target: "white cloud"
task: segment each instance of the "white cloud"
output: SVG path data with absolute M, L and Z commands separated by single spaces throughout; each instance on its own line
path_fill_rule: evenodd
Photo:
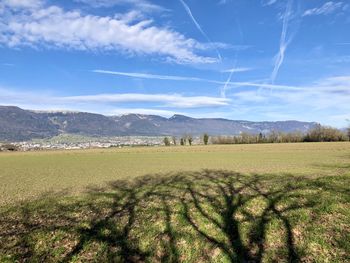
M 267 6 L 275 4 L 277 1 L 278 0 L 264 0 L 263 3 L 264 6 Z
M 70 103 L 160 103 L 164 106 L 168 107 L 183 108 L 193 108 L 210 107 L 225 106 L 229 104 L 229 99 L 220 98 L 216 97 L 200 96 L 190 96 L 188 97 L 177 94 L 149 94 L 127 93 L 122 94 L 101 94 L 95 95 L 77 96 L 61 97 L 56 99 L 65 103 L 69 102 Z
M 249 114 L 253 116 L 258 114 L 263 118 L 272 120 L 281 119 L 286 119 L 286 116 L 290 116 L 289 119 L 308 120 L 317 121 L 324 124 L 333 125 L 340 127 L 344 126 L 345 119 L 337 118 L 333 116 L 342 116 L 350 113 L 350 92 L 349 88 L 350 84 L 350 76 L 346 75 L 322 79 L 307 86 L 299 86 L 297 90 L 288 89 L 271 92 L 267 90 L 252 90 L 233 92 L 230 97 L 234 103 L 241 108 L 247 110 Z
M 123 15 L 117 15 L 113 17 L 106 16 L 86 15 L 77 10 L 71 11 L 67 11 L 57 6 L 50 6 L 45 8 L 43 7 L 33 10 L 26 10 L 22 12 L 13 12 L 8 10 L 7 15 L 0 16 L 0 43 L 12 47 L 24 46 L 64 48 L 79 50 L 95 50 L 125 52 L 133 54 L 159 55 L 169 60 L 181 63 L 215 63 L 217 59 L 196 54 L 199 48 L 202 44 L 191 38 L 187 38 L 182 34 L 168 28 L 161 28 L 154 25 L 152 19 L 140 19 L 139 13 L 134 11 Z
M 42 5 L 42 0 L 3 0 L 2 6 L 6 6 L 13 8 L 36 8 Z
M 118 5 L 129 5 L 135 8 L 140 9 L 143 11 L 148 11 L 146 12 L 153 11 L 164 11 L 168 10 L 160 6 L 149 2 L 150 1 L 142 0 L 74 0 L 75 2 L 87 4 L 93 7 L 98 8 L 106 8 Z
M 303 14 L 303 16 L 324 15 L 327 15 L 333 13 L 338 10 L 345 6 L 343 2 L 336 2 L 330 1 L 328 2 L 327 2 L 320 7 L 310 9 L 306 10 Z
M 242 68 L 233 68 L 221 71 L 221 72 L 225 73 L 238 72 L 242 72 L 251 71 L 252 69 L 253 68 L 248 68 L 244 67 Z
M 230 82 L 229 81 L 228 86 L 233 87 L 250 87 L 260 89 L 268 89 L 269 91 L 274 90 L 280 90 L 295 91 L 299 91 L 304 89 L 304 87 L 291 86 L 287 85 L 283 85 L 269 84 L 258 82 Z M 222 81 L 221 84 L 224 84 Z M 229 89 L 229 88 L 230 87 L 226 88 Z
M 107 74 L 123 76 L 135 78 L 152 79 L 164 80 L 185 81 L 193 81 L 204 82 L 222 85 L 226 85 L 227 90 L 237 87 L 249 87 L 262 89 L 287 90 L 299 90 L 302 88 L 292 86 L 284 85 L 269 84 L 257 82 L 233 82 L 228 80 L 226 82 L 214 80 L 195 77 L 186 76 L 166 75 L 162 75 L 146 73 L 128 72 L 111 71 L 105 70 L 92 70 L 96 73 Z M 234 71 L 234 69 L 230 69 L 226 72 L 242 72 L 246 69 L 248 70 L 248 68 L 236 68 L 239 71 Z
M 56 105 L 56 108 L 62 108 L 62 105 L 67 106 L 77 106 L 77 104 L 105 105 L 110 104 L 143 103 L 151 103 L 155 104 L 159 107 L 186 108 L 199 108 L 227 106 L 231 100 L 218 97 L 202 96 L 186 96 L 179 94 L 153 94 L 129 93 L 84 95 L 76 96 L 55 96 L 48 94 L 37 94 L 33 92 L 28 93 L 24 92 L 16 92 L 6 89 L 0 89 L 0 104 L 11 104 L 15 105 L 29 103 L 33 105 L 37 104 L 39 105 L 44 103 L 47 104 Z
M 136 78 L 151 79 L 165 80 L 184 81 L 203 81 L 205 82 L 209 80 L 206 80 L 201 78 L 193 77 L 176 76 L 172 75 L 161 75 L 145 73 L 129 72 L 108 71 L 106 71 L 108 70 L 93 70 L 93 72 L 98 73 L 116 75 L 130 77 Z
M 118 115 L 134 113 L 135 114 L 155 115 L 157 115 L 166 117 L 170 117 L 174 115 L 175 114 L 188 115 L 187 113 L 175 111 L 165 110 L 156 109 L 148 108 L 117 108 L 112 110 L 107 114 L 110 115 Z
M 232 50 L 239 51 L 245 50 L 252 47 L 251 45 L 234 45 L 226 43 L 218 42 L 212 42 L 208 43 L 197 43 L 199 44 L 195 47 L 201 50 L 208 50 L 213 49 L 217 51 L 219 49 L 228 49 Z
M 17 92 L 0 88 L 0 105 L 15 105 L 29 109 L 59 109 L 95 112 L 105 114 L 117 113 L 116 108 L 120 109 L 119 113 L 127 113 L 131 112 L 167 116 L 177 113 L 188 115 L 183 109 L 190 109 L 191 116 L 198 116 L 202 113 L 204 118 L 210 116 L 259 120 L 282 120 L 291 119 L 317 121 L 324 124 L 344 127 L 350 111 L 350 75 L 325 78 L 306 86 L 288 86 L 263 84 L 248 82 L 236 82 L 230 83 L 242 87 L 258 88 L 261 84 L 267 88 L 275 88 L 274 92 L 262 89 L 235 90 L 228 95 L 230 99 L 208 96 L 187 96 L 179 94 L 146 94 L 138 93 L 104 94 L 73 96 L 57 96 L 39 91 L 23 92 Z M 212 109 L 221 109 L 217 113 Z
M 341 76 L 325 78 L 307 86 L 297 86 L 299 87 L 286 86 L 285 89 L 276 89 L 276 91 L 272 93 L 268 91 L 256 90 L 258 91 L 242 91 L 234 93 L 233 96 L 237 96 L 244 101 L 267 101 L 273 99 L 277 99 L 281 102 L 286 101 L 295 103 L 296 105 L 305 102 L 305 105 L 316 108 L 332 105 L 344 106 L 343 102 L 346 100 L 350 100 L 350 91 L 348 87 L 350 86 L 350 76 Z M 350 110 L 350 104 L 346 103 L 347 106 Z M 270 85 L 272 88 L 277 85 Z M 320 103 L 321 99 L 324 103 Z

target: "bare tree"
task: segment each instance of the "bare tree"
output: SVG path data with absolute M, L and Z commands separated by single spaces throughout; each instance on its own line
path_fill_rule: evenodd
M 170 141 L 168 137 L 165 137 L 163 140 L 163 141 L 165 145 L 166 146 L 170 146 Z
M 191 146 L 193 141 L 193 137 L 190 135 L 188 135 L 187 139 L 190 146 Z
M 185 144 L 186 143 L 184 138 L 181 138 L 180 141 L 180 145 L 184 146 Z
M 176 139 L 175 135 L 174 137 L 173 135 L 172 138 L 173 145 L 176 145 L 177 144 Z
M 207 145 L 209 140 L 209 136 L 206 132 L 203 136 L 203 141 L 205 145 Z

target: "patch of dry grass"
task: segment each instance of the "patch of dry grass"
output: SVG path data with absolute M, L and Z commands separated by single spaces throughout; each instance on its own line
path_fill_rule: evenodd
M 184 171 L 197 171 L 203 169 L 218 169 L 229 170 L 244 173 L 291 173 L 297 175 L 334 175 L 341 174 L 349 170 L 350 143 L 316 143 L 282 144 L 234 145 L 221 145 L 174 147 L 149 147 L 99 150 L 56 151 L 17 153 L 0 153 L 0 204 L 11 203 L 36 197 L 46 193 L 66 191 L 71 194 L 82 193 L 87 186 L 105 186 L 108 181 L 123 179 L 130 179 L 147 174 L 164 173 Z

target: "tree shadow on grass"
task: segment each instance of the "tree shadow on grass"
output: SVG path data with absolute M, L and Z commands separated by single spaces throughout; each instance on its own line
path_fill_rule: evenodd
M 117 181 L 109 183 L 108 187 L 103 189 L 90 188 L 85 196 L 70 198 L 64 197 L 46 198 L 40 201 L 32 202 L 3 211 L 0 216 L 0 260 L 60 262 L 84 261 L 135 262 L 196 262 L 200 261 L 255 262 L 284 261 L 289 262 L 299 262 L 305 255 L 304 246 L 300 242 L 300 226 L 310 225 L 310 218 L 315 221 L 317 208 L 323 192 L 345 196 L 340 201 L 347 205 L 349 201 L 344 192 L 324 178 L 312 179 L 290 175 L 246 175 L 227 171 L 213 170 L 205 170 L 200 172 L 187 172 L 144 176 L 131 181 Z

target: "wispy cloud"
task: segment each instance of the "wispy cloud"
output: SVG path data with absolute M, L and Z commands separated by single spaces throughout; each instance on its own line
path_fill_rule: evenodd
M 224 73 L 239 72 L 244 72 L 253 70 L 253 68 L 244 67 L 238 68 L 240 67 L 235 67 L 233 68 L 220 71 Z
M 226 91 L 228 86 L 231 81 L 232 77 L 235 72 L 240 72 L 237 68 L 233 68 L 228 71 L 229 73 L 229 75 L 224 85 L 221 89 L 221 97 L 226 97 Z M 237 55 L 235 61 L 234 65 L 235 64 L 236 66 L 237 62 Z
M 340 10 L 346 5 L 342 2 L 337 2 L 329 1 L 322 5 L 322 6 L 306 10 L 303 14 L 303 16 L 307 16 L 322 15 L 326 15 L 331 14 L 338 10 Z
M 109 70 L 101 70 L 97 69 L 99 70 L 92 70 L 92 72 L 96 73 L 107 74 L 123 76 L 130 77 L 138 78 L 151 79 L 165 80 L 184 81 L 199 81 L 217 83 L 217 81 L 196 77 L 185 76 L 171 75 L 163 75 L 146 73 L 130 72 L 111 71 Z M 252 70 L 252 68 L 233 68 L 229 69 L 220 71 L 223 73 L 227 73 L 244 72 Z
M 237 67 L 238 59 L 238 50 L 236 50 L 235 55 L 233 66 L 233 68 L 232 68 L 227 71 L 225 71 L 229 73 L 229 75 L 225 83 L 221 89 L 220 90 L 221 97 L 226 97 L 226 91 L 228 90 L 228 86 L 232 79 L 234 73 L 239 72 L 247 71 L 251 69 L 245 68 L 239 68 Z M 240 37 L 240 41 L 243 42 L 243 32 L 239 21 L 238 18 L 235 19 L 238 32 Z
M 259 89 L 268 89 L 269 91 L 274 90 L 279 90 L 296 91 L 303 90 L 305 87 L 294 86 L 286 85 L 267 84 L 266 82 L 236 82 L 232 82 L 232 81 L 228 83 L 228 85 L 227 90 L 232 88 L 233 87 L 249 87 Z M 221 82 L 222 85 L 225 82 Z
M 226 98 L 226 93 L 228 85 L 231 81 L 234 71 L 231 71 L 224 85 L 221 89 L 220 93 L 221 97 Z
M 150 1 L 142 0 L 74 0 L 75 2 L 87 4 L 93 7 L 98 8 L 106 8 L 118 5 L 129 5 L 140 10 L 149 12 L 150 11 L 166 11 L 167 9 L 158 5 L 148 2 Z
M 263 2 L 262 2 L 264 6 L 267 6 L 275 4 L 277 1 L 278 0 L 263 0 Z
M 106 114 L 116 113 L 120 109 L 119 113 L 133 113 L 156 114 L 169 116 L 174 113 L 187 114 L 183 109 L 188 109 L 192 116 L 198 116 L 202 113 L 205 118 L 209 116 L 206 111 L 214 112 L 213 109 L 220 109 L 215 116 L 232 118 L 234 116 L 242 118 L 247 115 L 249 119 L 281 120 L 292 119 L 318 121 L 325 124 L 332 124 L 340 127 L 345 124 L 345 119 L 340 119 L 350 113 L 350 93 L 349 89 L 350 81 L 350 75 L 346 75 L 322 79 L 308 85 L 300 86 L 287 86 L 263 84 L 248 82 L 232 82 L 231 84 L 243 86 L 256 85 L 277 89 L 272 93 L 268 90 L 237 90 L 230 94 L 230 99 L 225 98 L 206 96 L 188 96 L 180 94 L 154 94 L 132 93 L 119 93 L 70 96 L 57 96 L 40 92 L 18 92 L 0 88 L 0 105 L 15 105 L 31 109 L 65 109 L 82 111 L 88 111 Z M 195 110 L 201 108 L 200 112 Z
M 292 8 L 293 0 L 288 0 L 283 18 L 282 30 L 280 38 L 279 52 L 277 54 L 275 60 L 274 68 L 271 74 L 270 78 L 272 83 L 274 83 L 277 77 L 280 68 L 284 60 L 286 50 L 292 38 L 287 39 L 287 32 L 289 24 L 290 19 L 292 14 Z
M 117 108 L 112 110 L 108 112 L 108 115 L 118 115 L 134 113 L 135 114 L 155 115 L 157 115 L 166 117 L 170 117 L 174 115 L 175 114 L 188 115 L 188 113 L 176 111 L 166 110 L 157 109 L 149 108 L 118 108 L 120 107 Z
M 218 97 L 204 96 L 187 96 L 179 94 L 155 94 L 133 93 L 123 93 L 101 94 L 88 95 L 68 96 L 57 96 L 46 94 L 37 94 L 34 92 L 17 92 L 6 89 L 0 89 L 0 104 L 11 104 L 15 105 L 24 103 L 39 104 L 64 105 L 91 104 L 93 105 L 98 104 L 114 104 L 149 103 L 156 104 L 157 107 L 186 108 L 201 108 L 227 106 L 231 100 Z
M 193 81 L 204 82 L 222 85 L 226 85 L 226 90 L 236 87 L 249 87 L 261 89 L 288 90 L 299 90 L 300 88 L 298 87 L 283 85 L 268 84 L 263 82 L 240 82 L 224 81 L 226 82 L 221 81 L 201 78 L 188 76 L 164 75 L 146 73 L 128 72 L 123 72 L 103 70 L 93 70 L 92 72 L 104 74 L 109 74 L 135 78 L 150 79 L 164 80 L 183 81 Z M 239 70 L 235 71 L 234 69 L 230 69 L 229 73 L 238 72 L 244 72 Z
M 186 77 L 182 76 L 166 75 L 151 74 L 147 73 L 127 72 L 112 71 L 104 70 L 93 70 L 93 72 L 98 73 L 116 75 L 130 77 L 136 78 L 151 79 L 165 80 L 184 81 L 210 81 L 205 79 L 194 77 Z
M 334 119 L 334 115 L 342 115 L 347 114 L 350 110 L 350 92 L 348 88 L 350 84 L 350 76 L 346 75 L 322 79 L 307 86 L 298 86 L 299 90 L 277 90 L 272 93 L 267 90 L 253 91 L 255 90 L 245 90 L 236 92 L 232 94 L 232 100 L 236 105 L 244 110 L 248 111 L 248 114 L 259 114 L 268 119 L 286 119 L 288 115 L 290 119 L 300 119 L 316 121 L 330 125 L 336 125 L 340 127 L 345 124 L 345 119 Z
M 224 106 L 228 105 L 230 100 L 217 97 L 199 96 L 185 96 L 177 94 L 150 94 L 128 93 L 123 94 L 102 94 L 81 96 L 77 96 L 63 97 L 57 99 L 64 102 L 79 103 L 94 103 L 98 102 L 109 103 L 149 103 L 147 102 L 156 103 L 161 103 L 164 107 L 187 108 L 192 108 L 211 107 Z
M 222 61 L 222 57 L 220 53 L 216 47 L 214 43 L 212 43 L 212 42 L 208 36 L 201 27 L 200 25 L 194 17 L 191 10 L 187 4 L 186 4 L 184 0 L 178 0 L 181 2 L 185 9 L 187 13 L 196 27 L 200 32 L 206 39 L 209 43 L 215 50 L 217 54 L 219 61 Z
M 138 12 L 132 12 L 125 14 L 116 15 L 112 17 L 108 16 L 84 15 L 79 10 L 67 11 L 58 6 L 38 7 L 34 9 L 26 9 L 22 11 L 11 12 L 11 7 L 12 9 L 16 0 L 12 0 L 6 3 L 7 14 L 0 17 L 0 24 L 5 25 L 0 27 L 0 43 L 12 47 L 17 47 L 22 46 L 60 48 L 91 51 L 125 52 L 129 54 L 148 55 L 156 55 L 180 63 L 215 63 L 217 59 L 196 54 L 201 43 L 193 39 L 187 38 L 180 33 L 170 29 L 158 27 L 153 24 L 153 20 L 149 19 L 142 19 L 138 16 Z
M 12 63 L 11 63 L 0 63 L 1 67 L 2 66 L 12 67 L 16 65 Z
M 36 8 L 40 7 L 43 3 L 43 1 L 41 0 L 3 0 L 3 1 L 2 5 L 1 2 L 0 5 L 8 6 L 12 8 Z
M 301 98 L 304 96 L 309 98 L 311 102 L 313 95 L 316 99 L 317 96 L 321 96 L 325 99 L 329 99 L 330 95 L 340 96 L 344 96 L 344 99 L 350 99 L 350 91 L 348 88 L 350 84 L 350 76 L 347 75 L 343 76 L 338 76 L 334 77 L 324 78 L 313 83 L 309 85 L 304 85 L 292 87 L 293 86 L 284 86 L 287 88 L 276 89 L 276 92 L 272 93 L 268 92 L 259 94 L 267 99 L 270 99 L 276 96 L 280 99 L 285 100 L 292 97 L 297 97 L 301 101 L 305 101 Z M 251 93 L 256 91 L 240 91 L 235 94 L 247 94 L 247 98 L 250 97 L 249 100 L 251 100 Z M 334 96 L 334 100 L 330 100 L 329 103 L 334 104 L 339 104 L 338 96 L 336 99 Z M 310 105 L 313 104 L 317 107 L 322 105 L 316 100 L 310 104 L 310 102 L 306 102 Z M 271 85 L 271 88 L 276 86 L 280 85 Z M 292 102 L 298 103 L 297 100 Z

